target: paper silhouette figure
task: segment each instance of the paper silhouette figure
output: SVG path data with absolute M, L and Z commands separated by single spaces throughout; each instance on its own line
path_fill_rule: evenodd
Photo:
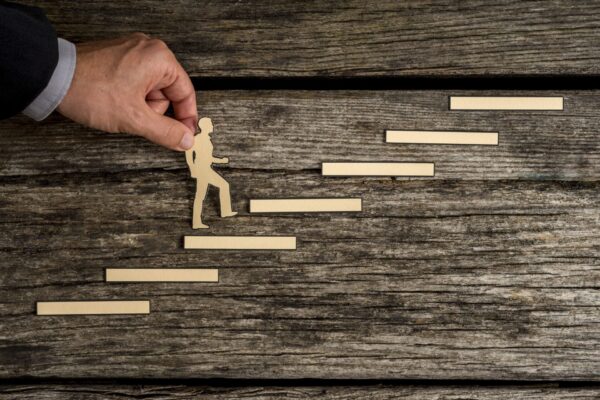
M 193 208 L 193 221 L 192 225 L 193 229 L 208 228 L 208 226 L 202 223 L 202 208 L 209 184 L 218 188 L 219 190 L 220 209 L 221 217 L 230 217 L 235 216 L 237 212 L 232 211 L 230 191 L 229 183 L 212 168 L 212 164 L 227 164 L 229 161 L 227 157 L 213 157 L 213 146 L 210 135 L 214 132 L 211 118 L 201 118 L 198 123 L 199 132 L 195 136 L 195 142 L 192 148 L 186 151 L 186 160 L 190 170 L 192 177 L 196 179 L 197 186 Z

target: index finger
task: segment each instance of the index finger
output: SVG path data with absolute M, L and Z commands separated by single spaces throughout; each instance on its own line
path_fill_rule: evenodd
M 195 89 L 188 75 L 181 65 L 173 57 L 175 65 L 175 79 L 168 85 L 161 90 L 169 101 L 171 101 L 174 111 L 175 118 L 186 125 L 194 133 L 196 129 L 196 123 L 198 118 Z

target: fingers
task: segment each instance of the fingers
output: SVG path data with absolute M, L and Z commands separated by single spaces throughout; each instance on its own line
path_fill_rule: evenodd
M 190 128 L 191 131 L 195 131 L 195 128 L 198 117 L 197 110 L 195 90 L 189 76 L 173 56 L 171 60 L 172 66 L 174 73 L 170 76 L 168 80 L 162 82 L 165 86 L 159 88 L 164 95 L 172 104 L 175 118 Z
M 158 113 L 149 106 L 146 106 L 143 115 L 142 122 L 135 125 L 132 133 L 142 136 L 153 142 L 173 150 L 182 151 L 187 150 L 193 146 L 194 140 L 193 130 L 191 130 L 183 123 L 175 119 L 167 117 Z
M 114 40 L 77 45 L 78 60 L 73 81 L 59 108 L 60 112 L 74 120 L 94 128 L 110 132 L 126 132 L 142 136 L 165 147 L 176 150 L 187 150 L 193 145 L 197 118 L 196 97 L 192 81 L 164 42 L 138 33 Z M 174 118 L 163 116 L 171 103 L 174 110 Z
M 162 115 L 166 112 L 169 106 L 169 101 L 167 100 L 147 100 L 146 102 L 149 107 L 155 112 Z
M 158 42 L 157 49 L 167 52 L 162 60 L 166 62 L 163 72 L 163 76 L 146 96 L 147 110 L 137 133 L 156 143 L 171 149 L 182 151 L 189 149 L 193 145 L 194 139 L 193 133 L 196 131 L 197 111 L 195 90 L 189 77 L 178 62 L 175 57 L 162 42 Z M 170 104 L 174 107 L 174 118 L 170 118 L 163 115 Z
M 170 102 L 163 93 L 159 90 L 152 90 L 146 97 L 146 104 L 154 111 L 159 114 L 164 114 L 167 110 L 169 106 Z

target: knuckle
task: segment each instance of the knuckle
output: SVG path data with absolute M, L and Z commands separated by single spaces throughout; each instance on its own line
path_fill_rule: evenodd
M 173 53 L 172 53 L 165 42 L 159 39 L 154 38 L 150 38 L 140 43 L 141 47 L 140 49 L 144 52 L 145 56 L 155 61 L 159 62 L 163 62 L 169 64 L 174 57 Z
M 126 39 L 122 44 L 127 51 L 139 51 L 143 50 L 146 46 L 147 42 L 151 40 L 146 34 L 140 32 L 136 32 L 126 37 Z
M 144 33 L 142 32 L 135 32 L 131 34 L 131 36 L 133 39 L 142 40 L 150 40 L 150 37 Z
M 164 50 L 168 50 L 168 46 L 167 45 L 163 40 L 155 38 L 153 38 L 148 40 L 148 45 L 156 49 L 166 51 Z

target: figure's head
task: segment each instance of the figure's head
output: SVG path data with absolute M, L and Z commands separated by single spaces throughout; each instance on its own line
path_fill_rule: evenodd
M 210 118 L 204 117 L 199 119 L 198 123 L 198 127 L 200 131 L 200 134 L 209 134 L 213 132 L 213 126 L 212 121 Z

